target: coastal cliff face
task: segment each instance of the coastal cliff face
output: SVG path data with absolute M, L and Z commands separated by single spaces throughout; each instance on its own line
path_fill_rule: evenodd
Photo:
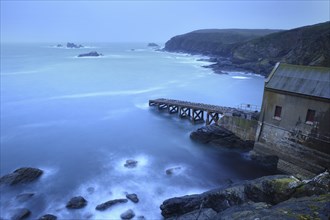
M 200 54 L 214 56 L 214 55 L 228 57 L 231 53 L 232 48 L 236 43 L 243 42 L 250 40 L 273 33 L 280 31 L 281 30 L 272 30 L 262 29 L 258 30 L 248 29 L 225 29 L 221 30 L 213 29 L 207 30 L 199 30 L 195 31 L 185 34 L 176 36 L 167 41 L 165 45 L 165 50 L 172 52 L 183 52 L 195 54 Z
M 268 75 L 276 62 L 281 62 L 293 64 L 306 65 L 325 66 L 330 67 L 330 22 L 326 22 L 310 26 L 307 26 L 285 31 L 273 30 L 235 30 L 231 29 L 217 30 L 204 30 L 196 31 L 174 37 L 166 42 L 164 50 L 172 52 L 183 52 L 195 54 L 201 54 L 211 56 L 216 63 L 210 66 L 217 72 L 224 70 L 244 70 L 264 75 Z

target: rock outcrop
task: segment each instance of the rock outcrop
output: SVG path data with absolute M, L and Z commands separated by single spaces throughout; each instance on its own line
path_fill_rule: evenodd
M 165 219 L 211 219 L 217 220 L 224 219 L 298 219 L 300 215 L 304 219 L 328 219 L 330 216 L 330 193 L 329 189 L 330 177 L 329 173 L 325 172 L 310 180 L 306 180 L 302 181 L 292 176 L 284 175 L 265 176 L 257 179 L 234 184 L 224 188 L 215 189 L 201 194 L 172 198 L 164 201 L 160 208 Z
M 159 47 L 159 45 L 155 43 L 148 43 L 148 45 L 146 46 L 151 47 Z
M 83 48 L 83 46 L 81 45 L 76 45 L 78 44 L 68 42 L 66 46 L 68 48 Z
M 212 124 L 212 125 L 205 126 L 198 129 L 190 134 L 190 138 L 195 141 L 206 144 L 206 143 L 210 143 L 219 146 L 221 146 L 233 148 L 239 148 L 249 150 L 251 150 L 253 146 L 253 143 L 249 141 L 244 141 L 236 136 L 234 133 L 228 130 L 223 127 L 216 124 Z
M 16 170 L 12 173 L 5 175 L 0 178 L 0 184 L 11 185 L 24 184 L 32 182 L 38 179 L 43 173 L 43 171 L 37 168 L 24 167 Z
M 92 52 L 81 54 L 79 54 L 78 57 L 95 57 L 102 56 L 104 55 L 95 51 L 90 51 Z

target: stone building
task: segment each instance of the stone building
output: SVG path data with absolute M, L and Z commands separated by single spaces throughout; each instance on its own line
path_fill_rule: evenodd
M 251 155 L 276 155 L 279 159 L 277 165 L 277 169 L 286 173 L 293 174 L 299 174 L 305 177 L 309 177 L 330 168 L 330 68 L 293 65 L 277 63 L 265 83 L 263 101 L 257 128 L 255 144 Z

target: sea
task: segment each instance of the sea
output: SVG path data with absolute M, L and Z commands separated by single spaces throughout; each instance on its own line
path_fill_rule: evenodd
M 57 48 L 55 43 L 1 43 L 1 139 L 0 172 L 1 176 L 12 172 L 19 167 L 34 167 L 42 169 L 45 173 L 36 181 L 28 185 L 0 188 L 0 218 L 9 220 L 17 208 L 28 208 L 31 212 L 29 219 L 35 219 L 45 214 L 54 214 L 60 219 L 120 219 L 120 214 L 129 209 L 133 210 L 137 219 L 142 216 L 146 219 L 162 219 L 160 206 L 167 198 L 199 193 L 234 182 L 256 178 L 268 174 L 265 170 L 254 165 L 249 159 L 246 152 L 196 143 L 189 138 L 190 133 L 203 125 L 191 123 L 165 111 L 160 112 L 147 104 L 150 99 L 165 98 L 234 107 L 244 104 L 261 105 L 263 93 L 264 77 L 252 73 L 232 72 L 225 74 L 216 74 L 209 68 L 202 67 L 211 63 L 204 61 L 206 57 L 158 51 L 144 43 L 84 43 L 85 47 L 77 49 Z M 136 193 L 139 199 L 138 203 L 129 202 L 112 207 L 104 211 L 94 210 L 97 205 L 110 200 L 125 198 L 126 193 Z M 89 202 L 83 209 L 71 210 L 66 208 L 66 203 L 74 196 L 82 196 Z M 96 51 L 104 56 L 78 58 L 78 54 Z M 35 193 L 28 201 L 22 201 L 16 196 L 25 193 Z M 136 168 L 128 168 L 123 165 L 130 159 L 138 161 Z M 171 175 L 166 175 L 166 169 L 180 167 Z

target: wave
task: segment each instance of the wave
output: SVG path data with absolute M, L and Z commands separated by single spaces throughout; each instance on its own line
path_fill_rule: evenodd
M 22 128 L 39 128 L 50 127 L 60 125 L 62 125 L 67 121 L 63 120 L 59 120 L 55 121 L 49 121 L 47 122 L 37 123 L 24 124 L 18 127 Z
M 12 72 L 0 73 L 1 76 L 9 76 L 22 75 L 33 74 L 41 72 L 38 70 L 32 70 L 30 71 L 22 71 Z
M 135 95 L 152 92 L 155 91 L 162 89 L 164 87 L 155 87 L 151 88 L 138 90 L 130 90 L 112 91 L 97 92 L 87 93 L 82 93 L 69 95 L 57 96 L 51 97 L 46 100 L 70 99 L 74 99 L 85 98 L 96 97 L 109 96 L 128 95 Z
M 140 109 L 145 110 L 149 109 L 149 105 L 146 101 L 145 103 L 141 103 L 135 104 L 135 108 L 136 107 Z
M 233 76 L 230 78 L 237 79 L 252 79 L 250 77 L 240 76 Z
M 124 108 L 122 109 L 117 109 L 110 111 L 108 111 L 106 116 L 101 119 L 102 120 L 109 120 L 117 118 L 119 118 L 117 117 L 128 113 L 132 110 L 129 108 Z
M 27 99 L 25 100 L 14 101 L 3 103 L 5 105 L 13 105 L 30 104 L 34 102 L 43 102 L 55 100 L 71 99 L 90 98 L 97 97 L 116 96 L 137 95 L 151 92 L 163 89 L 165 87 L 155 87 L 151 88 L 138 90 L 131 90 L 111 91 L 98 92 L 86 93 L 81 93 L 68 95 L 56 96 L 44 98 Z

